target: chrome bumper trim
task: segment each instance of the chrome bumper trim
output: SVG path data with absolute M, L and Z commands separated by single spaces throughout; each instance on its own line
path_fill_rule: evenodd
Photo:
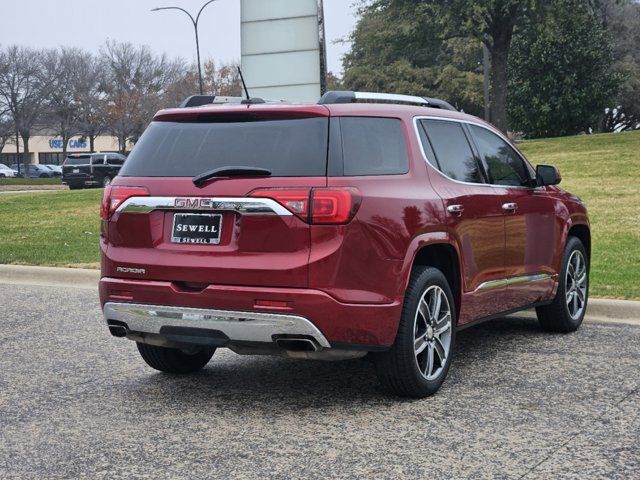
M 312 336 L 321 347 L 330 348 L 329 342 L 313 323 L 307 319 L 301 316 L 266 313 L 214 310 L 180 307 L 134 304 L 109 302 L 105 304 L 103 314 L 106 322 L 113 320 L 126 323 L 130 331 L 158 334 L 163 326 L 187 327 L 216 330 L 224 333 L 232 341 L 273 343 L 273 335 L 289 335 Z
M 220 197 L 216 198 L 206 197 L 131 197 L 119 206 L 115 213 L 147 213 L 157 210 L 179 210 L 188 211 L 193 210 L 212 211 L 232 211 L 246 215 L 266 215 L 293 216 L 291 212 L 274 200 L 267 198 Z

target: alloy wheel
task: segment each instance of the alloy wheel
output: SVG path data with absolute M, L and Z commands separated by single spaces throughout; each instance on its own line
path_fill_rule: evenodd
M 435 380 L 440 374 L 446 365 L 451 346 L 452 324 L 451 308 L 445 292 L 438 286 L 434 285 L 428 288 L 421 297 L 414 321 L 414 351 L 418 369 L 426 380 Z
M 583 255 L 579 250 L 575 250 L 571 255 L 568 263 L 565 282 L 566 288 L 566 301 L 568 312 L 572 319 L 577 320 L 582 314 L 586 305 L 587 295 L 587 266 Z

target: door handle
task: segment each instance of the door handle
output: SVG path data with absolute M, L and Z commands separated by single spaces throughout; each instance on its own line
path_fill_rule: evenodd
M 506 203 L 502 205 L 502 207 L 503 211 L 510 212 L 514 212 L 517 210 L 518 206 L 516 203 Z
M 455 205 L 451 205 L 447 207 L 447 211 L 451 214 L 457 216 L 461 215 L 462 214 L 464 210 L 464 206 L 462 205 L 457 204 Z

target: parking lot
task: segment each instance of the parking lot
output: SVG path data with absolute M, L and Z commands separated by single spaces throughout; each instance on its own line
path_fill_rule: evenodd
M 379 391 L 371 366 L 364 360 L 341 363 L 300 362 L 270 357 L 242 357 L 221 349 L 202 373 L 187 378 L 159 374 L 144 365 L 132 342 L 111 338 L 103 324 L 95 291 L 0 284 L 0 478 L 129 478 L 147 476 L 158 478 L 555 478 L 638 478 L 640 471 L 640 326 L 587 322 L 579 332 L 566 336 L 543 333 L 532 319 L 522 318 L 495 321 L 461 332 L 450 376 L 437 396 L 416 402 L 392 398 Z

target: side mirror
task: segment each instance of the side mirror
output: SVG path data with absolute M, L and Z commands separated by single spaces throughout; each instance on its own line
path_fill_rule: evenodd
M 555 185 L 559 184 L 562 179 L 561 175 L 559 171 L 555 166 L 549 165 L 538 165 L 536 168 L 536 180 L 538 186 Z

